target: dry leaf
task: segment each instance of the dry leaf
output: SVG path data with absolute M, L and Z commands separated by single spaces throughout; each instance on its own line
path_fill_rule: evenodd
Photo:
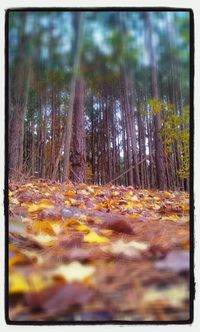
M 84 236 L 84 241 L 90 243 L 96 243 L 101 244 L 109 242 L 109 239 L 103 236 L 99 235 L 95 232 L 90 232 L 89 234 L 85 235 Z
M 93 266 L 89 265 L 84 265 L 78 262 L 79 261 L 75 261 L 67 265 L 61 265 L 51 273 L 52 276 L 56 276 L 63 277 L 66 281 L 70 282 L 79 281 L 83 281 L 87 278 L 91 276 L 95 272 L 95 268 Z

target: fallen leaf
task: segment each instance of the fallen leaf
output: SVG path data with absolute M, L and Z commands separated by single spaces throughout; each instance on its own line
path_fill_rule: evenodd
M 56 269 L 50 273 L 53 276 L 58 276 L 63 278 L 67 281 L 70 282 L 79 281 L 83 281 L 87 278 L 89 277 L 95 272 L 95 268 L 91 265 L 84 265 L 78 262 L 79 261 L 75 261 L 67 265 L 61 265 Z
M 23 264 L 27 264 L 31 263 L 31 261 L 27 256 L 20 253 L 16 253 L 18 254 L 12 255 L 13 256 L 9 258 L 9 269 L 16 265 Z
M 54 229 L 53 228 L 50 222 L 48 221 L 34 221 L 32 224 L 32 231 L 36 233 L 42 233 L 51 235 L 55 235 Z
M 17 217 L 19 218 L 9 218 L 9 232 L 11 233 L 20 234 L 24 234 L 26 231 L 26 227 L 25 223 L 22 222 L 21 218 Z
M 66 313 L 70 306 L 78 305 L 82 305 L 86 303 L 90 300 L 93 293 L 92 288 L 82 284 L 74 283 L 69 284 L 71 285 L 65 285 L 61 284 L 55 285 L 44 290 L 39 293 L 29 293 L 25 294 L 25 298 L 26 304 L 30 307 L 34 309 L 42 309 L 46 311 L 51 314 L 55 314 L 63 311 Z
M 55 244 L 57 240 L 56 236 L 51 235 L 47 234 L 39 234 L 37 235 L 31 235 L 31 239 L 35 241 L 39 244 L 43 246 L 44 247 L 51 247 Z
M 52 206 L 52 202 L 48 200 L 47 200 L 43 199 L 45 200 L 40 200 L 42 201 L 37 204 L 31 204 L 28 208 L 28 212 L 31 212 L 29 213 L 40 211 L 45 209 L 51 206 Z
M 109 242 L 109 239 L 103 236 L 99 235 L 95 232 L 91 231 L 93 232 L 91 232 L 86 235 L 84 235 L 84 241 L 90 243 L 99 243 L 97 244 L 105 243 Z
M 127 242 L 121 241 L 123 240 L 118 240 L 111 245 L 107 247 L 103 248 L 103 251 L 112 252 L 110 253 L 117 254 L 122 254 L 129 257 L 134 257 L 139 256 L 141 251 L 144 251 L 148 249 L 149 247 L 149 245 L 143 242 L 133 241 Z
M 18 199 L 12 196 L 10 197 L 9 198 L 9 204 L 18 205 L 20 203 Z
M 44 278 L 37 274 L 31 274 L 30 276 L 26 277 L 21 274 L 17 273 L 10 273 L 9 276 L 9 292 L 10 294 L 19 293 L 24 293 L 33 291 L 37 292 L 42 290 L 52 284 L 52 280 Z
M 28 292 L 30 289 L 29 285 L 27 281 L 23 275 L 15 273 L 10 273 L 9 276 L 9 293 L 12 294 L 17 293 L 21 293 Z
M 131 226 L 128 221 L 125 220 L 125 217 L 124 219 L 117 216 L 108 216 L 105 221 L 101 224 L 101 227 L 104 228 L 115 231 L 116 232 L 128 234 L 134 234 L 133 228 Z
M 184 284 L 182 285 L 174 285 L 166 289 L 162 289 L 152 288 L 148 290 L 144 293 L 143 300 L 145 302 L 151 303 L 162 300 L 162 301 L 166 301 L 172 305 L 172 306 L 179 307 L 183 301 L 188 300 L 189 300 L 189 289 Z
M 172 251 L 167 254 L 165 258 L 157 262 L 155 262 L 155 267 L 159 270 L 169 270 L 180 273 L 181 272 L 185 271 L 189 271 L 190 264 L 189 259 L 189 252 L 187 251 Z
M 86 231 L 90 232 L 91 230 L 88 226 L 84 225 L 79 225 L 74 228 L 80 231 Z

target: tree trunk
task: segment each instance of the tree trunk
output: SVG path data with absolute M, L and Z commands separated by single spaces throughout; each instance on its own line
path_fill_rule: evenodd
M 84 109 L 84 83 L 83 78 L 79 78 L 76 82 L 75 96 L 74 107 L 74 120 L 73 133 L 72 152 L 71 161 L 72 173 L 72 178 L 77 182 L 84 182 L 85 180 L 85 161 L 86 163 L 85 156 L 85 132 Z
M 9 81 L 9 177 L 16 176 L 17 172 L 21 172 L 23 164 L 23 151 L 24 129 L 24 117 L 28 100 L 30 84 L 31 76 L 31 61 L 30 54 L 27 54 L 26 50 L 28 41 L 25 32 L 27 14 L 22 12 L 21 17 L 21 25 L 19 29 L 19 52 L 16 64 L 14 71 L 10 74 Z
M 159 112 L 154 115 L 154 125 L 155 129 L 154 133 L 155 145 L 155 154 L 156 168 L 157 180 L 159 188 L 159 189 L 164 190 L 166 189 L 166 181 L 165 168 L 164 161 L 163 144 L 161 134 L 160 135 L 161 129 L 161 113 Z M 152 91 L 152 98 L 158 100 L 159 100 L 158 81 L 157 71 L 155 57 L 153 44 L 152 37 L 152 28 L 151 24 L 150 15 L 147 11 L 145 14 L 144 12 L 145 22 L 145 29 L 147 33 L 148 31 L 148 45 L 149 57 L 151 69 Z
M 80 60 L 81 56 L 82 40 L 83 25 L 84 13 L 82 12 L 78 12 L 74 14 L 77 19 L 75 22 L 75 27 L 74 31 L 75 35 L 75 39 L 74 44 L 76 44 L 75 57 L 73 68 L 71 84 L 70 95 L 70 99 L 69 110 L 67 116 L 67 120 L 66 125 L 65 132 L 64 157 L 63 176 L 63 180 L 65 181 L 69 179 L 70 159 L 70 153 L 71 143 L 72 131 L 73 109 L 74 105 L 75 95 L 76 82 L 79 76 L 80 72 Z

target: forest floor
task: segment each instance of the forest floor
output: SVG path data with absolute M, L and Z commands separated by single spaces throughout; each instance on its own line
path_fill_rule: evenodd
M 172 321 L 189 319 L 189 198 L 187 193 L 181 192 L 135 189 L 131 187 L 103 186 L 52 182 L 38 180 L 24 183 L 11 182 L 9 186 L 9 318 L 13 321 L 146 321 Z

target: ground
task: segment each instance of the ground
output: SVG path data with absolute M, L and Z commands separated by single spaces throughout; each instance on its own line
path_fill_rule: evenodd
M 100 186 L 35 180 L 21 183 L 13 182 L 9 183 L 9 318 L 13 321 L 135 321 L 185 321 L 189 319 L 189 199 L 187 192 L 179 192 L 138 189 L 131 187 L 109 186 Z

